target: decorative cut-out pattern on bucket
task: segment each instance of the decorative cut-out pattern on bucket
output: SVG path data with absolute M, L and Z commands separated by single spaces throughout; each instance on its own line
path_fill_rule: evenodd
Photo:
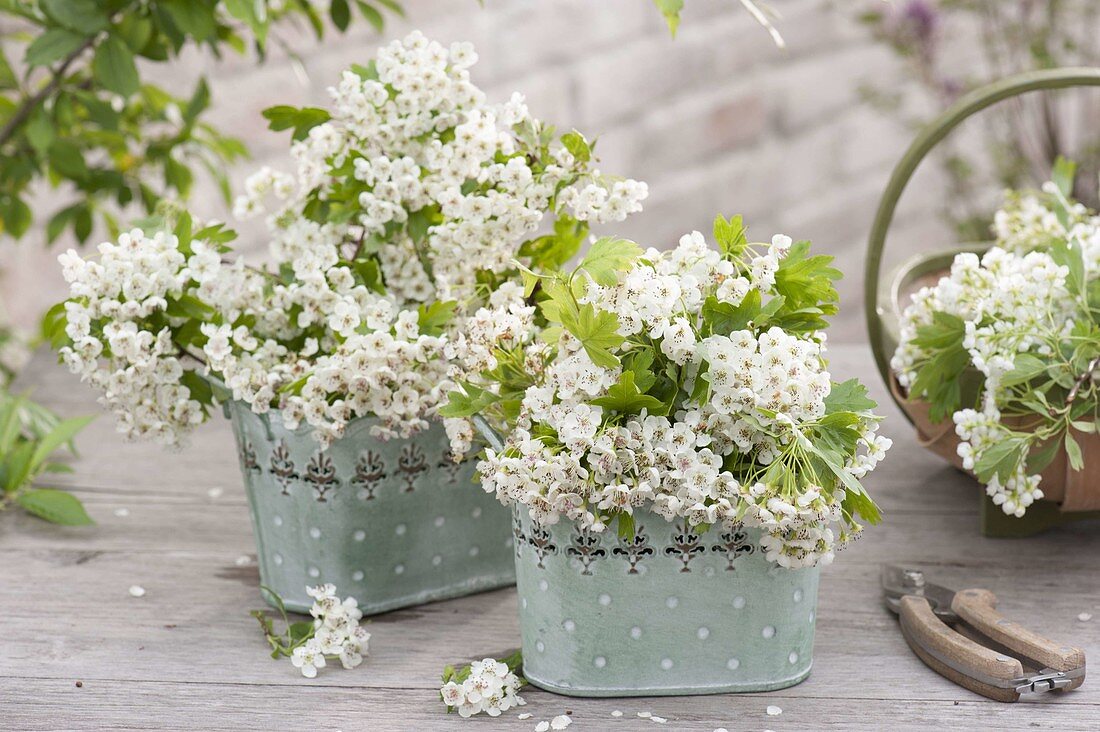
M 806 678 L 811 669 L 819 569 L 786 570 L 768 562 L 759 549 L 759 530 L 716 526 L 699 536 L 681 521 L 671 523 L 650 512 L 635 512 L 636 532 L 632 539 L 618 538 L 613 530 L 593 534 L 566 521 L 547 527 L 537 526 L 521 508 L 513 521 L 525 677 L 536 686 L 559 693 L 578 696 L 622 696 L 688 694 L 773 690 L 793 685 Z
M 306 586 L 331 581 L 342 594 L 356 597 L 366 615 L 514 584 L 514 563 L 508 510 L 474 484 L 474 460 L 456 464 L 449 458 L 449 441 L 439 424 L 407 440 L 382 441 L 370 435 L 371 419 L 360 419 L 349 425 L 346 435 L 322 452 L 306 427 L 287 431 L 278 415 L 255 415 L 244 404 L 229 404 L 256 539 L 261 581 L 282 596 L 288 609 L 306 612 L 313 601 L 305 594 Z

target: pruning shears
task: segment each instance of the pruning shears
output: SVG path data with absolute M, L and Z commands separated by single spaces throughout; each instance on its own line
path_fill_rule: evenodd
M 902 632 L 908 644 L 924 663 L 948 679 L 979 694 L 998 701 L 1015 702 L 1023 695 L 1078 688 L 1085 680 L 1085 655 L 1082 649 L 1052 641 L 1002 616 L 996 609 L 996 596 L 988 590 L 975 588 L 956 591 L 927 581 L 925 573 L 916 568 L 886 565 L 882 577 L 886 606 L 899 615 Z

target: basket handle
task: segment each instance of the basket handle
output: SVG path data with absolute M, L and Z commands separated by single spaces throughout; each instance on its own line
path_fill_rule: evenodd
M 879 301 L 879 281 L 886 237 L 899 200 L 913 174 L 930 151 L 962 122 L 971 116 L 1003 100 L 1037 90 L 1049 90 L 1080 86 L 1100 86 L 1100 68 L 1081 67 L 1042 70 L 1015 75 L 973 90 L 962 97 L 924 128 L 913 141 L 895 168 L 881 200 L 871 229 L 864 276 L 864 298 L 867 326 L 875 361 L 881 376 L 886 383 L 890 381 L 889 354 L 884 353 L 882 334 L 882 313 Z

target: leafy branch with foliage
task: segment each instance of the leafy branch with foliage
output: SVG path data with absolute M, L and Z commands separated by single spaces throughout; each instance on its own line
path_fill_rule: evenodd
M 118 210 L 134 204 L 150 214 L 164 196 L 183 200 L 192 189 L 196 170 L 205 170 L 229 198 L 225 166 L 247 155 L 245 144 L 202 120 L 211 103 L 209 85 L 202 77 L 188 95 L 180 96 L 142 77 L 148 66 L 173 62 L 188 48 L 205 49 L 218 58 L 227 51 L 244 53 L 253 48 L 261 60 L 274 40 L 274 29 L 293 22 L 306 23 L 320 39 L 325 31 L 324 9 L 332 25 L 343 32 L 353 17 L 348 1 L 189 0 L 1 0 L 0 19 L 10 21 L 0 59 L 0 153 L 6 162 L 0 169 L 0 233 L 17 240 L 26 234 L 36 217 L 29 201 L 32 185 L 41 179 L 63 190 L 69 202 L 49 215 L 45 237 L 52 242 L 68 229 L 83 243 L 99 221 L 115 237 L 121 228 Z M 392 0 L 361 0 L 354 6 L 376 29 L 383 27 L 383 11 L 400 13 L 402 7 Z
M 982 256 L 968 253 L 956 256 L 950 273 L 933 286 L 919 291 L 903 314 L 900 344 L 891 364 L 910 399 L 927 402 L 933 422 L 951 419 L 961 442 L 958 452 L 963 466 L 984 483 L 991 498 L 1007 515 L 1023 516 L 1030 505 L 1044 495 L 1041 486 L 1045 470 L 1060 459 L 1072 471 L 1086 470 L 1085 454 L 1095 454 L 1100 413 L 1100 216 L 1071 198 L 1076 166 L 1062 159 L 1055 168 L 1053 179 L 1039 191 L 1012 192 L 995 218 L 996 245 Z
M 560 134 L 531 115 L 520 94 L 495 105 L 469 80 L 477 55 L 469 43 L 440 44 L 414 32 L 379 49 L 374 59 L 345 71 L 334 88 L 331 109 L 276 107 L 266 113 L 273 126 L 296 135 L 294 173 L 263 168 L 250 178 L 235 207 L 242 216 L 269 211 L 270 262 L 260 269 L 229 253 L 234 233 L 220 224 L 201 226 L 185 211 L 122 235 L 86 258 L 72 250 L 60 258 L 73 297 L 50 310 L 47 331 L 71 371 L 106 391 L 105 400 L 126 436 L 177 444 L 206 419 L 214 402 L 232 398 L 261 413 L 277 408 L 285 425 L 309 424 L 323 445 L 341 437 L 353 418 L 374 416 L 373 436 L 406 438 L 428 427 L 454 376 L 483 339 L 493 344 L 494 320 L 484 315 L 522 292 L 515 258 L 538 270 L 562 265 L 583 245 L 590 223 L 618 222 L 639 209 L 648 192 L 644 183 L 600 173 L 591 144 L 577 130 Z
M 695 231 L 671 251 L 642 250 L 633 242 L 608 237 L 595 243 L 572 273 L 527 273 L 527 292 L 539 313 L 530 337 L 518 345 L 497 349 L 494 366 L 463 382 L 440 413 L 452 419 L 473 419 L 500 432 L 479 468 L 484 487 L 506 504 L 521 503 L 538 523 L 553 523 L 563 517 L 596 532 L 612 526 L 625 538 L 634 534 L 634 511 L 651 510 L 671 520 L 681 516 L 700 533 L 716 522 L 762 527 L 768 559 L 795 568 L 829 561 L 835 548 L 830 524 L 841 524 L 840 546 L 860 532 L 859 519 L 878 522 L 879 511 L 859 482 L 882 457 L 890 442 L 875 435 L 879 420 L 864 388 L 853 380 L 834 385 L 826 368 L 823 332 L 838 306 L 831 257 L 810 254 L 810 244 L 777 235 L 769 246 L 749 242 L 740 218 L 717 218 L 714 229 L 715 250 Z

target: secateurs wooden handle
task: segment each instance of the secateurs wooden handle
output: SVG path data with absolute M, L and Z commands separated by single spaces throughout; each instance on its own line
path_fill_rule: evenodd
M 1081 649 L 1052 641 L 1002 616 L 996 609 L 996 597 L 991 591 L 975 588 L 957 592 L 925 581 L 923 571 L 887 565 L 883 575 L 883 584 L 887 607 L 898 614 L 905 640 L 924 663 L 945 677 L 964 687 L 989 698 L 1007 702 L 1017 701 L 1021 695 L 1073 689 L 1081 685 L 1085 677 L 1085 655 Z

